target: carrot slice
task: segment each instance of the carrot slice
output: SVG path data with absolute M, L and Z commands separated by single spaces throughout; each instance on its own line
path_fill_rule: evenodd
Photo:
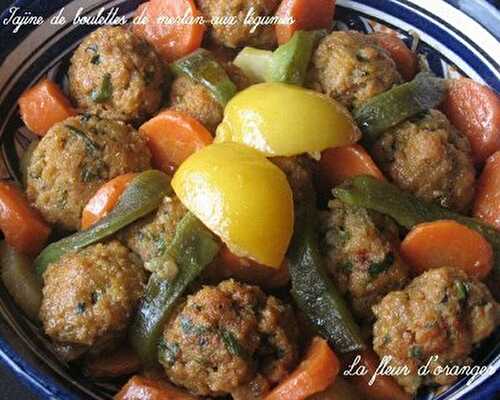
M 452 124 L 468 137 L 472 148 L 474 158 L 476 162 L 480 163 L 484 161 L 491 155 L 500 149 L 500 98 L 493 90 L 470 79 L 460 78 L 461 79 L 451 81 L 447 95 L 444 100 L 442 108 L 445 113 Z
M 143 24 L 137 22 L 133 24 L 133 31 L 152 45 L 166 62 L 171 62 L 188 54 L 200 47 L 205 30 L 205 25 L 200 21 L 195 20 L 201 18 L 201 14 L 197 8 L 193 0 L 151 0 L 140 5 L 136 11 L 136 18 L 143 17 L 147 19 Z M 185 16 L 191 20 L 175 21 L 175 19 L 180 19 Z M 168 19 L 172 19 L 174 23 L 168 23 Z
M 213 139 L 210 133 L 200 122 L 183 112 L 171 110 L 165 110 L 145 123 L 139 128 L 139 132 L 146 138 L 153 157 L 153 163 L 155 167 L 165 172 L 171 172 L 192 154 L 207 145 L 212 143 Z
M 85 369 L 86 374 L 96 378 L 110 378 L 133 374 L 141 368 L 141 362 L 136 353 L 129 348 L 125 347 L 126 348 L 121 348 L 110 354 L 99 355 L 99 356 L 92 358 L 86 360 Z
M 370 381 L 376 372 L 379 365 L 380 361 L 376 353 L 371 350 L 366 350 L 360 353 L 352 354 L 344 359 L 346 365 L 353 365 L 356 356 L 360 356 L 359 364 L 356 365 L 362 366 L 366 369 L 367 373 L 363 375 L 355 375 L 349 376 L 348 380 L 353 383 L 360 392 L 370 400 L 411 400 L 412 396 L 406 393 L 398 383 L 391 376 L 378 375 L 370 386 Z
M 478 182 L 473 214 L 476 217 L 500 230 L 500 150 L 487 159 L 485 166 Z
M 412 52 L 400 38 L 395 34 L 378 32 L 371 34 L 377 41 L 380 46 L 386 50 L 394 61 L 398 70 L 405 80 L 408 81 L 413 79 L 417 72 L 418 63 L 416 54 Z
M 187 393 L 164 381 L 147 378 L 139 375 L 134 375 L 113 399 L 118 400 L 195 400 L 198 398 Z
M 461 269 L 470 276 L 479 279 L 485 278 L 491 270 L 493 263 L 493 253 L 490 243 L 479 233 L 463 225 L 451 220 L 442 220 L 420 224 L 414 227 L 401 243 L 400 250 L 403 257 L 414 269 L 417 275 L 427 270 L 438 267 L 448 266 Z
M 328 189 L 340 184 L 347 179 L 360 175 L 370 175 L 382 180 L 385 179 L 382 173 L 366 150 L 358 144 L 338 147 L 328 149 L 322 152 L 319 164 L 319 170 L 321 182 L 328 186 Z
M 115 206 L 123 192 L 129 184 L 137 175 L 136 173 L 130 173 L 118 176 L 107 182 L 99 188 L 99 189 L 89 201 L 82 212 L 81 227 L 82 229 L 86 229 L 93 225 L 108 214 Z
M 312 342 L 304 359 L 296 369 L 287 377 L 269 394 L 265 398 L 265 400 L 302 400 L 312 395 L 320 392 L 324 390 L 333 383 L 340 369 L 340 364 L 335 354 L 330 348 L 326 340 L 319 337 L 315 337 Z
M 294 22 L 290 24 L 277 24 L 275 27 L 278 43 L 281 44 L 288 42 L 293 35 L 295 31 L 303 30 L 327 29 L 332 25 L 335 9 L 335 0 L 283 0 L 275 14 L 281 18 L 293 18 Z
M 30 255 L 35 255 L 43 248 L 50 234 L 50 228 L 36 210 L 32 209 L 23 193 L 15 185 L 5 182 L 0 182 L 0 227 L 8 244 L 19 252 Z
M 19 99 L 18 102 L 22 119 L 26 126 L 37 135 L 42 136 L 56 123 L 76 114 L 69 101 L 55 83 L 47 79 L 44 79 L 23 93 Z
M 280 268 L 271 268 L 260 264 L 250 259 L 244 257 L 240 257 L 234 254 L 224 245 L 220 251 L 215 263 L 216 269 L 216 273 L 220 279 L 234 278 L 241 281 L 269 288 L 284 287 L 289 281 L 288 267 L 285 261 Z

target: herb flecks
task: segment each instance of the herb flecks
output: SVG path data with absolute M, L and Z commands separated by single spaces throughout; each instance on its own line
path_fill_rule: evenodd
M 111 98 L 113 89 L 111 79 L 111 73 L 106 73 L 103 77 L 100 88 L 93 90 L 90 95 L 91 99 L 96 103 L 102 103 L 107 101 Z
M 371 278 L 375 278 L 380 274 L 386 271 L 391 267 L 395 260 L 395 258 L 392 252 L 389 252 L 382 261 L 373 263 L 369 266 L 368 272 Z
M 249 358 L 248 352 L 243 347 L 239 342 L 237 338 L 233 334 L 233 333 L 225 329 L 220 329 L 219 332 L 223 342 L 225 346 L 229 353 L 235 356 L 246 359 Z
M 83 141 L 86 147 L 86 149 L 92 153 L 95 153 L 100 151 L 100 146 L 88 137 L 86 133 L 82 130 L 71 125 L 65 125 L 66 128 L 73 134 L 79 138 Z

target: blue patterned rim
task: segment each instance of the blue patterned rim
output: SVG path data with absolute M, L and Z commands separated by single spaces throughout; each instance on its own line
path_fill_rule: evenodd
M 418 53 L 424 56 L 431 69 L 440 76 L 451 77 L 465 75 L 488 85 L 500 93 L 500 67 L 498 62 L 500 30 L 500 13 L 492 5 L 496 0 L 431 0 L 365 0 L 361 1 L 337 0 L 336 20 L 340 29 L 348 28 L 369 32 L 385 26 L 397 30 L 406 42 L 417 46 Z M 54 26 L 47 25 L 23 27 L 14 35 L 10 28 L 0 24 L 0 137 L 0 179 L 18 179 L 18 159 L 33 137 L 23 126 L 17 114 L 16 102 L 21 93 L 45 74 L 65 86 L 65 69 L 70 53 L 93 27 L 72 25 Z M 66 400 L 110 398 L 117 385 L 101 384 L 89 381 L 75 370 L 57 361 L 40 329 L 23 317 L 0 283 L 0 360 L 15 372 L 21 380 L 42 398 Z M 491 365 L 497 372 L 492 376 L 481 376 L 467 387 L 464 378 L 440 395 L 426 393 L 419 396 L 417 400 L 492 399 L 500 392 L 500 333 L 498 329 L 474 354 L 474 358 L 485 365 Z M 100 7 L 119 7 L 120 15 L 130 15 L 141 1 L 107 0 L 19 0 L 15 5 L 36 15 L 51 16 L 65 5 L 68 15 L 74 15 L 77 8 L 84 5 L 84 15 L 95 15 Z M 417 45 L 414 33 L 421 39 Z M 6 10 L 0 17 L 0 23 L 5 16 Z

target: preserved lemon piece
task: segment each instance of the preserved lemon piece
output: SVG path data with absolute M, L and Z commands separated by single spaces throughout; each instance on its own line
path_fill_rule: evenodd
M 292 235 L 294 218 L 292 192 L 284 173 L 257 151 L 241 144 L 233 143 L 223 143 L 210 145 L 193 154 L 179 167 L 171 182 L 173 189 L 184 205 L 225 242 L 231 251 L 237 255 L 251 258 L 260 263 L 276 268 L 281 265 Z
M 279 83 L 263 83 L 252 86 L 233 97 L 225 108 L 223 121 L 217 129 L 216 142 L 235 142 L 245 144 L 258 150 L 269 156 L 290 156 L 310 152 L 319 152 L 331 147 L 341 146 L 351 144 L 359 140 L 361 134 L 348 111 L 339 103 L 322 94 L 298 86 Z

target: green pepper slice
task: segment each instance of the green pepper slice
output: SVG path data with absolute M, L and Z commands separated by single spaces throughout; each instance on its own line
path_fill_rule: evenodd
M 169 245 L 164 257 L 171 257 L 176 262 L 178 269 L 177 275 L 171 280 L 163 279 L 155 274 L 151 275 L 141 304 L 129 331 L 129 339 L 134 349 L 146 365 L 153 365 L 158 362 L 158 346 L 162 331 L 176 304 L 187 288 L 213 259 L 219 251 L 219 243 L 215 237 L 193 214 L 188 212 L 178 224 L 173 240 Z
M 224 106 L 236 94 L 237 90 L 236 86 L 231 80 L 222 66 L 216 60 L 212 54 L 208 50 L 200 48 L 192 53 L 178 60 L 171 65 L 171 70 L 176 76 L 183 75 L 187 76 L 206 87 L 212 94 L 217 101 Z
M 268 73 L 273 55 L 273 51 L 259 49 L 251 47 L 244 47 L 238 54 L 233 63 L 243 71 L 247 77 L 255 83 L 260 83 L 268 80 Z
M 337 351 L 344 353 L 363 349 L 365 345 L 359 329 L 350 312 L 345 302 L 332 281 L 327 275 L 319 249 L 316 225 L 316 211 L 310 202 L 300 213 L 297 218 L 295 233 L 290 254 L 289 271 L 292 284 L 291 293 L 300 309 L 307 315 L 318 330 L 320 334 L 329 340 Z
M 381 133 L 411 117 L 436 106 L 442 101 L 446 88 L 445 80 L 436 77 L 430 73 L 419 73 L 412 81 L 396 86 L 389 90 L 370 99 L 360 107 L 354 110 L 353 115 L 356 122 L 364 134 L 364 138 L 368 144 L 373 143 Z
M 124 227 L 155 210 L 159 205 L 164 197 L 172 193 L 170 185 L 170 178 L 165 174 L 159 171 L 153 170 L 149 170 L 141 173 L 131 181 L 121 196 L 117 204 L 109 214 L 94 225 L 88 229 L 74 234 L 59 241 L 53 243 L 46 247 L 34 261 L 34 265 L 38 274 L 42 275 L 49 264 L 56 262 L 61 256 L 70 251 L 75 251 L 102 240 L 108 237 Z
M 476 231 L 485 237 L 490 243 L 493 249 L 495 257 L 494 272 L 500 279 L 500 232 L 491 226 L 483 223 L 474 218 L 464 216 L 444 208 L 436 204 L 424 202 L 413 195 L 403 191 L 393 184 L 379 180 L 370 176 L 358 176 L 333 190 L 333 196 L 348 204 L 374 210 L 391 217 L 400 225 L 410 229 L 416 225 L 422 223 L 445 219 L 453 220 L 466 226 Z

